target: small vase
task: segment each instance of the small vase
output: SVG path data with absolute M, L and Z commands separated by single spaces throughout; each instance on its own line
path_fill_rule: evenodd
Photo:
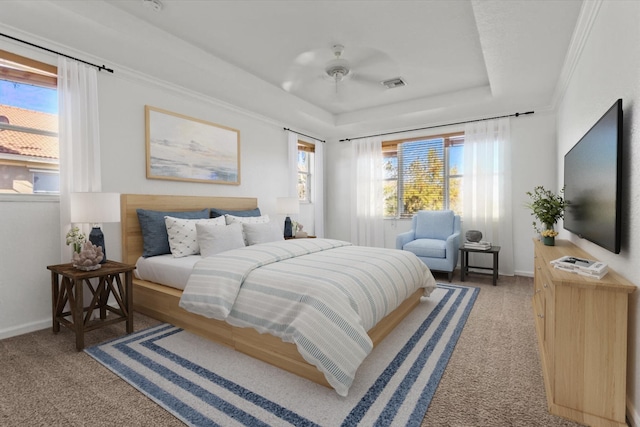
M 555 244 L 555 237 L 551 236 L 543 236 L 542 239 L 544 245 L 550 246 L 554 246 Z

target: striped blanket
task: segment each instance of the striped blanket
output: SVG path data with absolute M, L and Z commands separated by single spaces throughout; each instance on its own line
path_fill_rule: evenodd
M 399 250 L 352 246 L 349 242 L 327 239 L 301 239 L 255 245 L 221 253 L 197 262 L 181 297 L 180 306 L 189 311 L 208 317 L 226 321 L 234 326 L 254 328 L 261 333 L 268 333 L 295 344 L 304 359 L 319 369 L 338 394 L 346 396 L 357 369 L 374 346 L 366 332 L 420 287 L 425 288 L 426 296 L 437 286 L 432 274 L 424 264 L 411 253 Z

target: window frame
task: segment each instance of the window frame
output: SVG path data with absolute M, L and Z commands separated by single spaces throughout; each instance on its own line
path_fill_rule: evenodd
M 46 63 L 24 56 L 0 49 L 0 79 L 12 82 L 48 88 L 57 90 L 57 66 Z M 59 150 L 57 159 L 35 157 L 19 154 L 7 156 L 0 160 L 0 165 L 12 167 L 25 167 L 31 176 L 31 185 L 34 186 L 34 174 L 43 172 L 59 175 L 59 163 L 60 157 Z M 46 130 L 21 126 L 9 123 L 0 122 L 0 130 L 32 134 L 59 138 L 59 133 Z M 58 199 L 59 191 L 53 192 L 46 191 L 42 192 L 37 191 L 33 191 L 29 193 L 15 192 L 0 192 L 1 200 L 23 200 L 27 195 L 38 199 L 47 196 Z M 16 64 L 14 68 L 11 63 Z
M 395 178 L 384 178 L 385 182 L 396 181 L 396 211 L 394 216 L 383 214 L 385 219 L 404 219 L 411 218 L 413 214 L 401 212 L 403 204 L 401 202 L 403 194 L 402 169 L 402 158 L 398 156 L 399 146 L 404 143 L 419 141 L 425 141 L 439 139 L 443 140 L 443 160 L 444 173 L 443 180 L 444 184 L 443 209 L 449 209 L 451 204 L 450 195 L 450 183 L 452 178 L 459 178 L 461 181 L 464 177 L 464 171 L 460 171 L 455 174 L 451 174 L 450 153 L 449 149 L 453 146 L 464 146 L 464 131 L 457 131 L 448 133 L 427 135 L 408 138 L 396 139 L 382 142 L 382 150 L 383 158 L 392 157 L 396 157 L 397 169 Z M 385 199 L 385 212 L 387 205 Z
M 299 202 L 304 203 L 312 203 L 312 194 L 313 188 L 312 184 L 313 174 L 313 168 L 314 166 L 312 160 L 313 156 L 307 155 L 306 166 L 307 170 L 306 172 L 302 171 L 298 168 L 297 172 L 298 178 L 298 185 L 300 185 L 300 176 L 303 175 L 305 176 L 305 190 L 306 198 L 301 198 L 298 190 Z M 309 153 L 315 155 L 315 144 L 307 142 L 302 140 L 298 140 L 297 144 L 297 148 L 298 156 L 301 151 Z

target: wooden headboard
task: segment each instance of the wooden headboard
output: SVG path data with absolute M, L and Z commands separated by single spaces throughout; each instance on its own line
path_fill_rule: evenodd
M 122 259 L 124 263 L 135 264 L 143 252 L 143 240 L 136 210 L 137 208 L 161 211 L 181 211 L 198 210 L 206 208 L 215 208 L 231 210 L 242 210 L 253 209 L 257 207 L 257 198 L 190 196 L 166 195 L 121 194 L 121 219 L 122 241 Z

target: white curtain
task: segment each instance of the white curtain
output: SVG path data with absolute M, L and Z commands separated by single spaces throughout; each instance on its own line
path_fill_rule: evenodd
M 289 130 L 288 132 L 288 181 L 286 197 L 298 197 L 297 182 L 298 184 L 298 134 Z
M 97 73 L 96 69 L 73 60 L 60 57 L 58 63 L 59 128 L 60 188 L 61 259 L 62 263 L 71 261 L 72 249 L 66 245 L 66 235 L 70 227 L 70 193 L 84 191 L 97 192 L 101 191 L 100 145 L 99 136 Z M 90 230 L 90 226 L 85 224 L 83 232 L 87 235 Z
M 355 140 L 350 142 L 351 146 L 351 242 L 356 245 L 379 247 L 384 247 L 383 200 L 383 162 L 381 140 L 380 136 Z
M 323 142 L 315 142 L 313 183 L 311 196 L 314 207 L 314 232 L 317 237 L 324 237 L 324 154 L 324 149 Z
M 508 118 L 480 121 L 465 125 L 463 197 L 463 239 L 465 231 L 473 229 L 482 231 L 484 241 L 501 246 L 499 267 L 501 275 L 514 275 L 511 194 L 511 159 L 510 122 Z M 473 264 L 480 265 L 487 261 L 477 257 Z

